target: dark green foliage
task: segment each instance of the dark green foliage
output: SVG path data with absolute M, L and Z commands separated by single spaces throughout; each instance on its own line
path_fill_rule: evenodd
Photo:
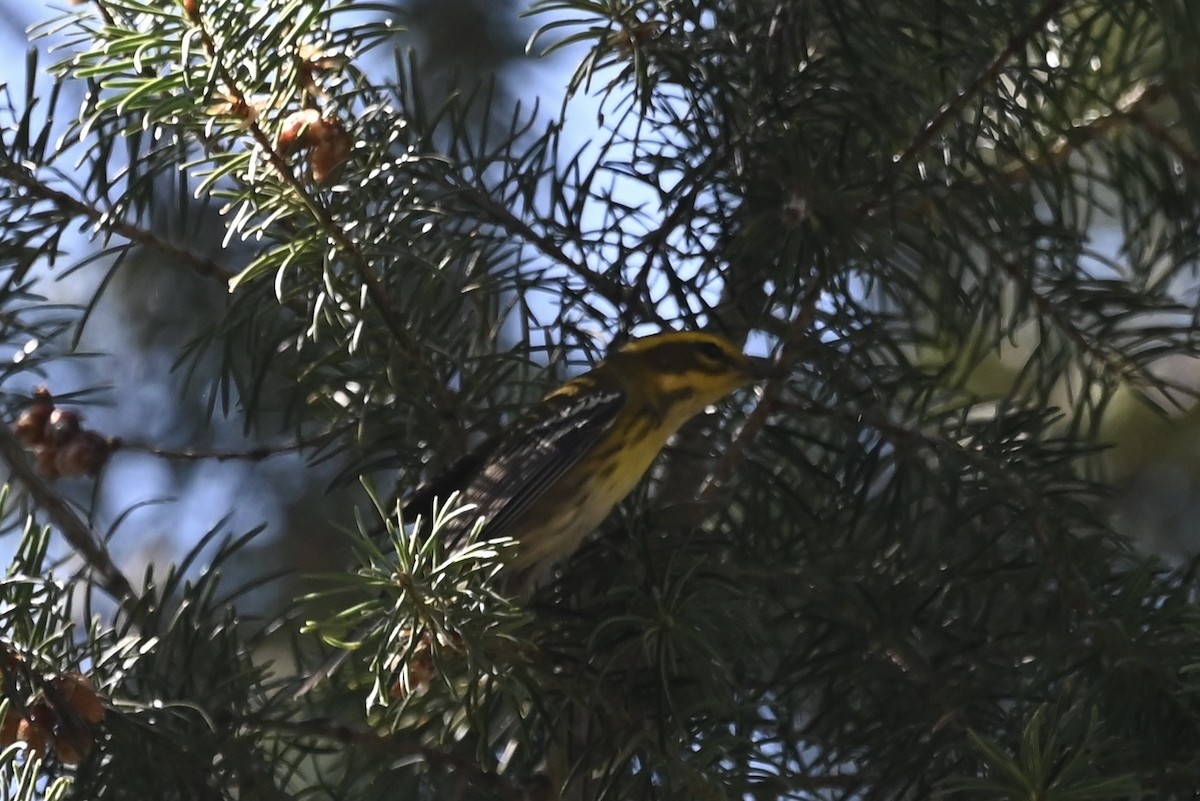
M 49 266 L 64 271 L 65 235 L 87 225 L 113 278 L 129 253 L 150 254 L 230 294 L 176 360 L 217 414 L 235 409 L 319 440 L 311 463 L 336 465 L 339 485 L 383 486 L 374 509 L 336 509 L 329 537 L 348 530 L 359 559 L 267 624 L 248 619 L 243 593 L 222 597 L 215 570 L 267 545 L 242 539 L 219 548 L 211 570 L 193 582 L 189 564 L 157 569 L 116 610 L 92 606 L 87 575 L 49 578 L 43 533 L 31 524 L 3 592 L 1 640 L 45 672 L 86 669 L 112 702 L 98 754 L 73 770 L 50 758 L 39 775 L 6 751 L 0 793 L 108 798 L 1187 799 L 1200 787 L 1200 634 L 1193 564 L 1170 567 L 1137 551 L 1119 528 L 1105 430 L 1132 402 L 1186 420 L 1195 403 L 1200 108 L 1195 79 L 1200 16 L 1185 0 L 634 2 L 544 0 L 531 6 L 532 52 L 550 51 L 563 104 L 515 102 L 513 85 L 435 71 L 448 61 L 443 19 L 423 60 L 400 49 L 388 6 L 310 2 L 161 4 L 100 0 L 44 27 L 63 45 L 46 91 L 8 86 L 0 143 L 4 343 L 63 342 L 73 309 L 52 320 L 25 283 Z M 487 581 L 499 555 L 491 545 L 448 554 L 433 531 L 405 529 L 392 501 L 499 429 L 558 379 L 599 358 L 608 342 L 655 328 L 717 327 L 777 356 L 785 375 L 688 426 L 651 479 L 528 604 L 501 597 Z M 319 181 L 310 149 L 279 146 L 290 114 L 317 108 L 350 147 L 338 180 Z M 321 660 L 319 639 L 354 652 L 345 669 L 297 693 Z M 504 63 L 510 31 L 498 33 L 478 61 Z M 436 13 L 419 2 L 405 8 L 414 25 Z M 227 243 L 208 241 L 217 210 Z M 76 597 L 93 612 L 79 631 Z

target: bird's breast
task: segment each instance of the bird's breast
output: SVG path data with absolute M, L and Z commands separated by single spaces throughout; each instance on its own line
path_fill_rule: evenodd
M 637 425 L 627 428 L 628 437 L 599 445 L 597 451 L 568 472 L 554 489 L 527 510 L 511 528 L 519 543 L 509 564 L 517 570 L 526 570 L 538 565 L 550 566 L 573 553 L 588 535 L 598 528 L 614 507 L 630 493 L 652 464 L 671 434 Z

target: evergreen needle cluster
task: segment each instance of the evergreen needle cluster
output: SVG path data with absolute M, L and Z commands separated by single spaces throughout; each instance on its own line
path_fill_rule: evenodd
M 12 423 L 46 382 L 56 407 L 117 447 L 96 476 L 47 476 L 5 426 L 0 453 L 12 479 L 1 516 L 12 561 L 0 585 L 0 740 L 0 798 L 43 799 L 718 799 L 822 801 L 1192 799 L 1200 785 L 1200 615 L 1194 559 L 1200 226 L 1200 102 L 1195 83 L 1200 14 L 1185 0 L 691 0 L 684 2 L 413 0 L 404 3 L 91 0 L 35 25 L 26 81 L 0 84 L 0 401 Z M 229 506 L 264 523 L 201 521 L 211 503 L 144 503 L 150 473 L 166 493 L 234 463 Z M 171 530 L 208 532 L 179 559 L 137 568 L 139 554 Z M 349 668 L 298 694 L 334 648 Z M 554 101 L 527 102 L 525 69 L 537 69 Z M 402 510 L 383 503 L 435 478 Z M 721 401 L 762 377 L 752 403 Z M 773 354 L 767 375 L 744 352 Z

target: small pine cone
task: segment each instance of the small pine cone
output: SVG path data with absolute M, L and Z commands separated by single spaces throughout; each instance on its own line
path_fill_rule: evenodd
M 81 431 L 81 418 L 77 412 L 55 408 L 50 414 L 46 425 L 45 436 L 45 443 L 53 447 L 62 445 L 78 436 Z
M 69 709 L 79 719 L 90 724 L 100 724 L 105 718 L 105 708 L 90 677 L 79 672 L 72 671 L 53 678 L 49 683 L 52 691 L 51 698 Z
M 91 751 L 95 741 L 94 736 L 91 731 L 83 727 L 62 723 L 54 731 L 53 747 L 56 754 L 63 763 L 69 765 L 78 765 Z
M 36 451 L 36 460 L 39 471 L 49 479 L 53 480 L 59 477 L 59 473 L 56 466 L 56 452 L 53 448 L 43 447 Z
M 95 475 L 106 462 L 111 452 L 110 442 L 94 431 L 84 429 L 74 438 L 60 446 L 54 454 L 54 466 L 57 473 L 64 476 Z
M 285 118 L 276 146 L 280 153 L 286 156 L 302 149 L 311 149 L 309 160 L 314 180 L 321 185 L 336 181 L 353 145 L 350 136 L 340 121 L 333 117 L 324 117 L 315 109 L 308 108 L 293 113 Z
M 352 144 L 349 135 L 341 125 L 335 120 L 330 122 L 327 132 L 313 148 L 310 158 L 313 179 L 319 184 L 325 185 L 336 182 L 350 153 Z
M 298 149 L 308 147 L 312 143 L 313 129 L 321 123 L 320 113 L 315 109 L 309 108 L 294 112 L 285 119 L 280 133 L 277 139 L 276 147 L 282 155 L 289 155 Z
M 26 743 L 26 750 L 31 751 L 39 757 L 45 757 L 53 737 L 53 729 L 55 718 L 53 711 L 44 700 L 38 700 L 27 709 L 27 717 L 20 720 L 17 731 L 17 739 Z
M 18 731 L 21 720 L 19 716 L 14 709 L 10 706 L 0 723 L 0 749 L 5 748 L 15 742 L 19 739 Z
M 49 419 L 54 409 L 51 403 L 36 402 L 21 414 L 14 426 L 14 432 L 18 439 L 27 447 L 35 447 L 44 444 Z
M 402 666 L 403 674 L 392 685 L 389 692 L 391 698 L 398 700 L 414 694 L 421 694 L 428 690 L 431 682 L 438 674 L 437 668 L 434 662 L 430 636 L 426 633 Z
M 409 684 L 415 691 L 423 691 L 428 688 L 429 684 L 437 675 L 437 670 L 433 660 L 432 653 L 428 648 L 419 648 L 411 657 L 407 667 Z

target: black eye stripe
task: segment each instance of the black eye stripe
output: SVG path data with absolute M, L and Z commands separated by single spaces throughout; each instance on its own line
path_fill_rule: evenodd
M 666 353 L 659 362 L 658 368 L 661 374 L 679 375 L 691 372 L 698 372 L 708 374 L 718 374 L 727 372 L 733 362 L 725 351 L 714 346 L 711 352 L 707 346 L 698 346 L 686 352 L 679 352 L 668 358 Z
M 732 354 L 729 349 L 716 342 L 702 341 L 687 343 L 679 343 L 664 347 L 649 355 L 659 375 L 681 375 L 689 373 L 711 375 L 719 375 L 741 369 L 741 361 Z
M 689 373 L 699 373 L 715 375 L 728 372 L 728 366 L 724 363 L 700 362 L 694 362 L 692 363 L 676 363 L 663 367 L 659 372 L 665 375 L 683 375 Z

